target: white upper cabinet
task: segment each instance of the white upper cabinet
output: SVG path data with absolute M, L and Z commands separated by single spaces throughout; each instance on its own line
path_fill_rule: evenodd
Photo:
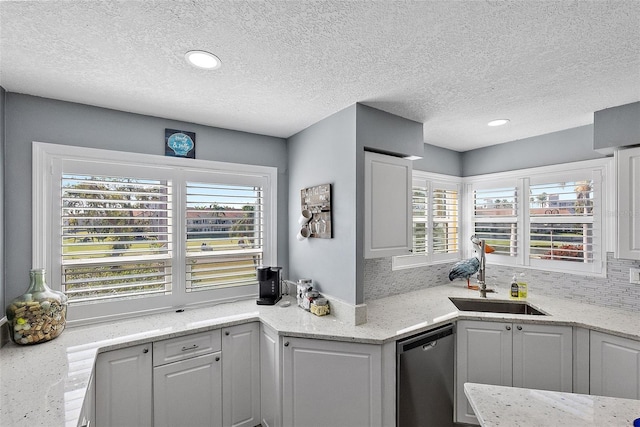
M 365 152 L 365 203 L 364 258 L 376 258 L 410 254 L 412 246 L 412 216 L 411 201 L 412 167 L 411 161 L 401 158 L 369 152 Z
M 617 258 L 630 259 L 640 259 L 640 147 L 635 147 L 616 151 L 617 175 L 618 179 L 617 192 Z

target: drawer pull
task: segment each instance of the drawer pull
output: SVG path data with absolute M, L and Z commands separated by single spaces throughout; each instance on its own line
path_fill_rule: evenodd
M 150 351 L 149 350 L 148 348 L 144 348 L 143 351 L 144 354 L 146 354 Z
M 216 356 L 215 359 L 215 361 L 220 361 L 220 357 L 218 356 Z
M 517 326 L 517 329 L 520 331 L 523 329 L 522 326 Z
M 199 346 L 195 344 L 189 347 L 182 347 L 182 351 L 188 351 L 197 349 Z
M 504 328 L 508 331 L 512 330 L 511 329 L 511 326 L 507 326 Z
M 230 332 L 229 331 L 225 331 L 225 335 L 228 336 L 230 335 Z

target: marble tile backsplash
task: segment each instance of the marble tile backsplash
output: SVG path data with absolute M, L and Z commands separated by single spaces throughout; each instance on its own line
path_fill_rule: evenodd
M 640 285 L 629 283 L 629 268 L 640 268 L 640 261 L 615 259 L 612 253 L 607 253 L 607 278 L 602 278 L 513 267 L 509 266 L 488 265 L 486 272 L 488 286 L 496 285 L 504 288 L 508 286 L 514 273 L 525 273 L 530 293 L 539 293 L 547 296 L 558 297 L 601 306 L 640 311 Z M 364 265 L 364 288 L 365 302 L 389 296 L 449 283 L 448 273 L 453 263 L 440 264 L 410 269 L 391 271 L 391 258 L 380 259 L 366 259 Z M 461 287 L 465 282 L 459 281 Z

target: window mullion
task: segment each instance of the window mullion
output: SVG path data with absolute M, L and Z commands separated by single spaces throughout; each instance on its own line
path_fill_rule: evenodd
M 431 181 L 425 181 L 425 186 L 427 198 L 426 213 L 427 220 L 426 221 L 426 248 L 427 262 L 433 262 L 434 247 L 433 243 L 434 237 L 434 233 L 433 208 L 434 204 L 433 189 L 433 185 Z
M 176 214 L 173 226 L 174 243 L 173 266 L 172 270 L 173 276 L 173 286 L 172 293 L 176 304 L 181 305 L 186 304 L 187 300 L 186 290 L 186 177 L 186 173 L 183 169 L 176 172 L 174 187 L 173 210 Z
M 519 224 L 521 224 L 518 231 L 518 264 L 528 266 L 530 263 L 530 219 L 529 202 L 530 180 L 528 177 L 518 179 L 518 184 L 517 191 L 519 192 L 518 197 L 518 210 L 517 215 Z

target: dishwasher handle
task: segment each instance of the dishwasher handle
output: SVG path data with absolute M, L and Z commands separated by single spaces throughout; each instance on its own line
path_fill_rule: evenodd
M 434 341 L 432 341 L 426 344 L 422 345 L 422 350 L 425 351 L 431 350 L 433 348 L 437 345 L 438 341 L 436 340 Z
M 454 332 L 454 328 L 453 324 L 448 324 L 437 329 L 402 340 L 397 342 L 397 354 L 399 355 L 410 350 L 420 347 L 424 350 L 428 350 L 434 347 L 439 339 L 452 335 Z

